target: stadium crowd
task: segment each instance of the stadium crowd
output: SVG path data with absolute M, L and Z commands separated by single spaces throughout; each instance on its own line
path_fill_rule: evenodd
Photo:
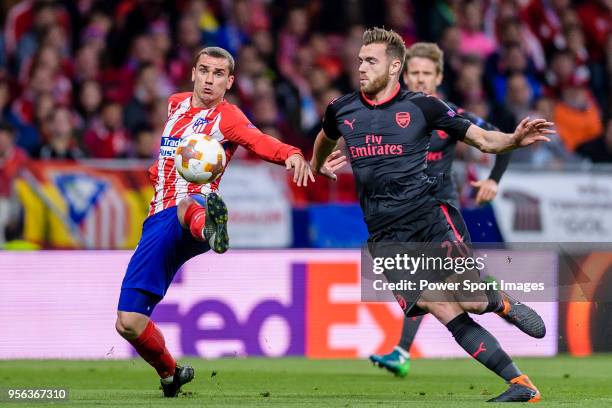
M 550 142 L 514 154 L 513 161 L 546 166 L 575 161 L 612 162 L 612 125 L 610 103 L 612 96 L 612 0 L 444 0 L 428 1 L 390 0 L 312 1 L 224 0 L 77 0 L 73 1 L 25 0 L 4 2 L 0 15 L 4 35 L 0 39 L 0 174 L 10 179 L 11 162 L 29 156 L 46 160 L 90 158 L 156 158 L 160 136 L 167 115 L 167 97 L 176 90 L 189 90 L 193 55 L 206 44 L 227 48 L 237 59 L 236 84 L 227 98 L 241 107 L 261 130 L 309 152 L 326 105 L 335 97 L 358 88 L 357 55 L 364 26 L 384 26 L 400 32 L 408 46 L 416 41 L 435 41 L 444 49 L 446 61 L 441 95 L 490 121 L 504 131 L 511 131 L 524 115 L 548 117 L 556 121 L 558 136 Z M 459 154 L 474 159 L 474 152 L 467 147 Z

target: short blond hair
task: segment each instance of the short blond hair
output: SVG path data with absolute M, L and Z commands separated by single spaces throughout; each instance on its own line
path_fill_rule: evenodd
M 444 54 L 443 52 L 436 43 L 422 42 L 417 42 L 407 49 L 405 57 L 404 65 L 404 69 L 407 69 L 408 61 L 412 58 L 416 57 L 429 59 L 436 64 L 437 73 L 442 73 L 444 64 Z
M 387 30 L 383 28 L 375 27 L 366 30 L 363 35 L 363 45 L 367 45 L 375 43 L 379 43 L 386 44 L 386 53 L 389 57 L 398 59 L 403 63 L 405 58 L 406 50 L 404 42 L 401 36 L 393 30 Z

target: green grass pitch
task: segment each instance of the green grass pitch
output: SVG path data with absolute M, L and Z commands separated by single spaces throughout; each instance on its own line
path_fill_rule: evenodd
M 503 391 L 506 386 L 501 380 L 471 359 L 447 360 L 414 360 L 408 378 L 402 379 L 396 378 L 363 360 L 308 360 L 299 358 L 271 359 L 185 359 L 196 368 L 196 379 L 184 387 L 182 395 L 174 400 L 163 400 L 155 372 L 141 360 L 108 361 L 40 361 L 22 360 L 0 361 L 0 388 L 68 387 L 69 401 L 53 403 L 33 402 L 9 403 L 0 400 L 0 406 L 33 407 L 59 406 L 72 407 L 244 407 L 252 406 L 273 407 L 395 407 L 409 406 L 430 407 L 455 407 L 492 406 L 483 402 Z M 532 378 L 543 394 L 542 406 L 612 407 L 612 354 L 601 354 L 586 358 L 574 358 L 568 357 L 516 359 L 519 367 Z

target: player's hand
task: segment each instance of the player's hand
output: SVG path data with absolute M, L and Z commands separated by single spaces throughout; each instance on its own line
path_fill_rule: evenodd
M 307 186 L 308 178 L 313 182 L 315 181 L 313 173 L 309 164 L 301 154 L 294 154 L 285 160 L 286 168 L 289 172 L 292 168 L 294 170 L 293 181 L 298 186 Z
M 487 202 L 491 201 L 496 197 L 498 190 L 498 183 L 494 180 L 488 179 L 471 182 L 471 186 L 477 188 L 478 190 L 477 194 L 475 199 L 477 204 L 483 204 Z
M 536 119 L 532 120 L 528 117 L 524 118 L 516 128 L 514 134 L 514 144 L 519 147 L 525 147 L 539 141 L 549 142 L 551 140 L 545 135 L 549 135 L 557 133 L 551 128 L 554 126 L 554 122 L 549 122 L 544 119 Z
M 337 179 L 337 175 L 335 173 L 347 164 L 347 160 L 346 156 L 342 155 L 340 150 L 335 150 L 328 156 L 318 173 L 334 181 L 338 180 Z

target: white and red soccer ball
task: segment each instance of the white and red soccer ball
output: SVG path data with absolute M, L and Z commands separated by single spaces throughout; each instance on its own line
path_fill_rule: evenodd
M 175 154 L 175 166 L 178 172 L 186 181 L 197 184 L 205 184 L 213 182 L 222 174 L 226 164 L 226 158 L 225 151 L 220 143 L 208 135 L 202 134 L 193 134 L 182 139 L 178 145 Z

